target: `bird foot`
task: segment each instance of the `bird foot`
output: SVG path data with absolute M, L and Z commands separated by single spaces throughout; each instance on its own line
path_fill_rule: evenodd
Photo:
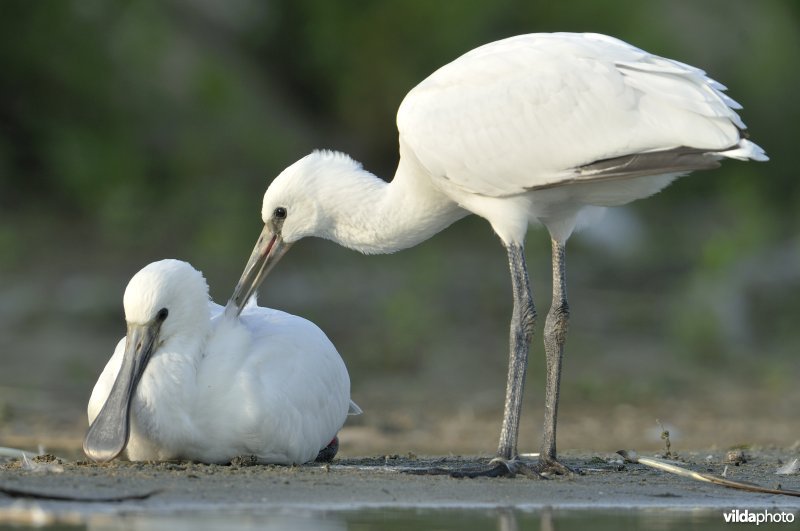
M 231 459 L 230 465 L 235 468 L 240 468 L 244 467 L 255 466 L 259 464 L 258 456 L 250 454 L 244 454 L 242 455 L 238 455 Z
M 532 479 L 545 479 L 542 475 L 538 473 L 530 466 L 522 461 L 518 458 L 508 459 L 497 457 L 489 461 L 486 465 L 472 466 L 465 466 L 456 468 L 430 467 L 432 468 L 414 469 L 405 472 L 418 475 L 447 475 L 454 478 L 505 477 L 512 478 L 519 474 Z
M 318 455 L 315 459 L 315 462 L 320 463 L 328 463 L 332 461 L 337 454 L 339 448 L 339 444 L 338 435 L 331 440 L 331 441 L 325 448 L 321 449 Z
M 543 475 L 539 473 L 527 464 L 518 458 L 508 459 L 497 457 L 488 462 L 488 467 L 482 467 L 470 470 L 464 469 L 451 472 L 450 477 L 459 478 L 498 477 L 507 477 L 512 478 L 519 474 L 532 479 L 544 479 Z
M 571 477 L 575 475 L 583 475 L 583 472 L 577 468 L 572 468 L 562 463 L 554 457 L 540 457 L 538 462 L 530 467 L 536 473 L 544 477 L 556 475 Z

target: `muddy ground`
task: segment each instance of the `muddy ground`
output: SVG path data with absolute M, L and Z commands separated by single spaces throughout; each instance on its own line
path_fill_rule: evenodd
M 223 510 L 241 512 L 334 511 L 370 508 L 513 508 L 529 510 L 546 509 L 709 509 L 740 508 L 800 511 L 800 497 L 746 492 L 682 478 L 637 464 L 625 463 L 614 453 L 570 452 L 564 454 L 566 464 L 583 470 L 582 476 L 532 479 L 526 477 L 459 479 L 443 475 L 416 475 L 407 472 L 425 466 L 448 468 L 479 465 L 489 459 L 481 457 L 420 457 L 415 455 L 336 459 L 331 465 L 309 464 L 295 467 L 252 465 L 208 465 L 186 462 L 136 463 L 117 461 L 107 464 L 60 460 L 7 460 L 0 468 L 0 522 L 24 523 L 61 521 L 85 523 L 108 515 L 199 514 Z M 726 451 L 681 453 L 677 460 L 692 470 L 722 474 L 727 468 L 726 477 L 774 488 L 800 490 L 800 474 L 776 475 L 777 468 L 797 457 L 798 449 L 745 449 L 745 463 L 726 463 Z

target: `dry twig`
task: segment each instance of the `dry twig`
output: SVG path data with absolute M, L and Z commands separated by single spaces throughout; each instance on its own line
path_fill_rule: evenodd
M 644 465 L 660 470 L 672 473 L 680 476 L 728 487 L 753 492 L 786 495 L 800 497 L 800 491 L 777 489 L 765 487 L 756 484 L 736 481 L 712 474 L 697 472 L 684 468 L 657 458 L 643 457 L 639 457 L 635 451 L 629 450 L 621 450 L 616 452 L 628 461 Z

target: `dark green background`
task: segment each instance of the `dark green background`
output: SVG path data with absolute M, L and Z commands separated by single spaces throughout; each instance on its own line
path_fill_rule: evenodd
M 217 302 L 226 301 L 260 229 L 260 198 L 272 177 L 314 148 L 342 149 L 388 180 L 397 162 L 395 112 L 405 93 L 432 71 L 477 45 L 515 34 L 544 31 L 591 31 L 611 34 L 654 53 L 698 66 L 729 87 L 729 94 L 744 105 L 743 116 L 752 137 L 772 158 L 765 164 L 726 161 L 721 169 L 684 178 L 657 196 L 610 213 L 603 224 L 570 240 L 567 261 L 573 318 L 564 379 L 564 407 L 574 411 L 630 403 L 666 414 L 677 401 L 714 413 L 749 404 L 797 427 L 800 332 L 800 190 L 796 158 L 800 109 L 800 3 L 792 0 L 732 1 L 369 1 L 5 1 L 0 11 L 0 434 L 49 433 L 53 425 L 83 430 L 83 408 L 96 377 L 124 329 L 121 298 L 127 279 L 147 262 L 168 256 L 187 260 L 206 273 Z M 263 286 L 261 303 L 309 317 L 329 334 L 350 367 L 355 397 L 371 416 L 359 421 L 383 426 L 390 409 L 456 412 L 463 406 L 493 419 L 501 409 L 511 300 L 503 249 L 485 222 L 470 217 L 416 248 L 391 256 L 365 257 L 319 240 L 296 245 Z M 549 304 L 549 242 L 544 231 L 532 229 L 527 246 L 536 301 L 543 317 Z M 542 351 L 538 337 L 532 355 L 527 412 L 540 418 Z

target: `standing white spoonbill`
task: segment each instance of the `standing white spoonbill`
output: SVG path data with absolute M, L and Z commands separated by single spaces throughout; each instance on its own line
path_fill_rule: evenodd
M 539 472 L 570 472 L 556 458 L 556 424 L 561 365 L 569 315 L 565 276 L 565 243 L 578 224 L 604 207 L 615 206 L 650 196 L 688 172 L 718 167 L 720 158 L 768 160 L 761 148 L 744 138 L 745 125 L 734 110 L 741 107 L 724 93 L 725 87 L 694 67 L 648 53 L 614 38 L 596 34 L 527 34 L 483 45 L 439 69 L 408 93 L 398 111 L 400 163 L 390 184 L 369 173 L 346 155 L 316 151 L 288 167 L 271 183 L 263 198 L 262 216 L 265 226 L 228 307 L 237 312 L 290 245 L 306 236 L 319 236 L 364 253 L 389 253 L 418 244 L 471 212 L 488 220 L 508 253 L 514 304 L 510 330 L 510 358 L 504 415 L 497 458 L 483 474 L 514 474 L 523 465 L 517 458 L 517 438 L 528 352 L 536 315 L 529 285 L 523 246 L 529 224 L 540 223 L 548 229 L 552 241 L 553 301 L 544 326 L 547 373 L 544 432 L 539 462 L 532 467 Z
M 84 452 L 95 461 L 109 461 L 126 449 L 129 460 L 185 459 L 209 463 L 227 463 L 239 455 L 255 455 L 261 463 L 299 464 L 336 451 L 337 435 L 349 411 L 360 412 L 350 400 L 350 383 L 345 364 L 325 334 L 311 322 L 286 313 L 249 304 L 239 318 L 223 314 L 222 307 L 210 301 L 205 278 L 188 263 L 176 260 L 162 260 L 145 266 L 129 282 L 123 298 L 128 333 L 117 346 L 93 390 L 88 409 L 90 427 L 84 442 Z

